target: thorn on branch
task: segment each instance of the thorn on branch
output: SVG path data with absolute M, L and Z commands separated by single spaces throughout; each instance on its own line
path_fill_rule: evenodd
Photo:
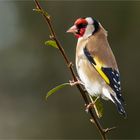
M 40 5 L 38 1 L 39 0 L 34 0 L 36 7 L 36 8 L 32 10 L 40 13 L 44 16 L 46 17 L 44 18 L 48 18 L 46 19 L 50 20 L 50 15 L 45 11 L 43 9 Z
M 68 65 L 68 69 L 69 68 L 74 66 L 72 62 L 71 61 Z
M 92 119 L 90 119 L 90 122 L 94 124 L 95 124 L 95 121 Z
M 115 129 L 116 129 L 115 125 L 114 127 L 104 129 L 104 131 L 103 129 L 104 133 L 107 133 Z
M 51 20 L 51 16 L 49 15 L 47 16 L 48 20 Z
M 55 40 L 55 39 L 54 35 L 51 35 L 49 36 L 51 40 Z

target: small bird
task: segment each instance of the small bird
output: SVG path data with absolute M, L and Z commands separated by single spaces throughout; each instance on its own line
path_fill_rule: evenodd
M 124 107 L 123 108 L 124 102 L 124 100 L 122 96 L 121 89 L 120 76 L 117 64 L 113 53 L 108 42 L 107 37 L 107 32 L 103 27 L 99 21 L 90 17 L 78 18 L 75 22 L 73 26 L 66 32 L 71 33 L 73 33 L 78 39 L 76 50 L 76 68 L 81 82 L 84 86 L 90 96 L 99 98 L 100 97 L 106 100 L 110 100 L 115 104 L 117 108 L 119 113 L 126 117 L 126 113 Z

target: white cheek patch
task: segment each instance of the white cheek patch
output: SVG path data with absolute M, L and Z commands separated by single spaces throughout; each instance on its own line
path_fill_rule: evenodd
M 84 19 L 88 22 L 88 24 L 86 28 L 85 32 L 83 36 L 83 38 L 89 38 L 87 37 L 91 36 L 95 29 L 93 24 L 94 22 L 92 18 L 91 17 L 88 17 Z
M 89 38 L 87 37 L 91 36 L 95 29 L 93 25 L 87 25 L 85 32 L 83 36 L 83 38 Z
M 91 25 L 94 23 L 94 22 L 92 18 L 91 17 L 87 17 L 86 20 L 90 26 Z

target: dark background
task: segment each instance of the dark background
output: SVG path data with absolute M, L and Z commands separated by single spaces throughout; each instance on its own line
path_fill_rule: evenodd
M 84 103 L 79 92 L 75 87 L 71 88 L 70 87 L 63 89 L 50 97 L 46 103 L 45 96 L 48 90 L 61 83 L 68 82 L 71 78 L 63 59 L 56 49 L 44 46 L 44 41 L 48 39 L 48 28 L 40 14 L 31 11 L 35 7 L 33 1 L 8 1 L 0 1 L 0 139 L 69 139 L 96 139 L 100 137 L 95 127 L 89 121 L 89 117 L 84 110 Z M 112 1 L 51 1 L 42 1 L 43 6 L 53 18 L 53 22 L 57 35 L 69 57 L 74 63 L 76 40 L 72 35 L 66 34 L 66 31 L 78 17 L 82 17 L 91 16 L 99 20 L 108 32 L 108 38 L 113 51 L 115 55 L 120 69 L 123 93 L 126 103 L 126 109 L 129 117 L 126 119 L 119 115 L 114 105 L 110 102 L 103 101 L 105 113 L 101 121 L 102 125 L 106 128 L 107 127 L 117 126 L 117 129 L 111 132 L 108 137 L 112 139 L 140 139 L 140 133 L 139 122 L 140 114 L 139 104 L 140 102 L 140 87 L 139 83 L 140 77 L 140 18 L 140 2 L 126 1 L 122 2 Z

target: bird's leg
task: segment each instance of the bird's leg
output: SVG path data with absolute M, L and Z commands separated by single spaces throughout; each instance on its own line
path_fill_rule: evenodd
M 73 86 L 77 85 L 78 84 L 84 85 L 84 83 L 77 77 L 76 76 L 77 81 L 73 80 L 69 80 L 70 85 Z
M 89 97 L 91 101 L 92 102 L 87 105 L 86 106 L 86 110 L 84 111 L 88 112 L 90 108 L 94 108 L 94 106 L 97 101 L 100 97 L 99 95 L 94 101 L 90 95 L 89 96 Z

